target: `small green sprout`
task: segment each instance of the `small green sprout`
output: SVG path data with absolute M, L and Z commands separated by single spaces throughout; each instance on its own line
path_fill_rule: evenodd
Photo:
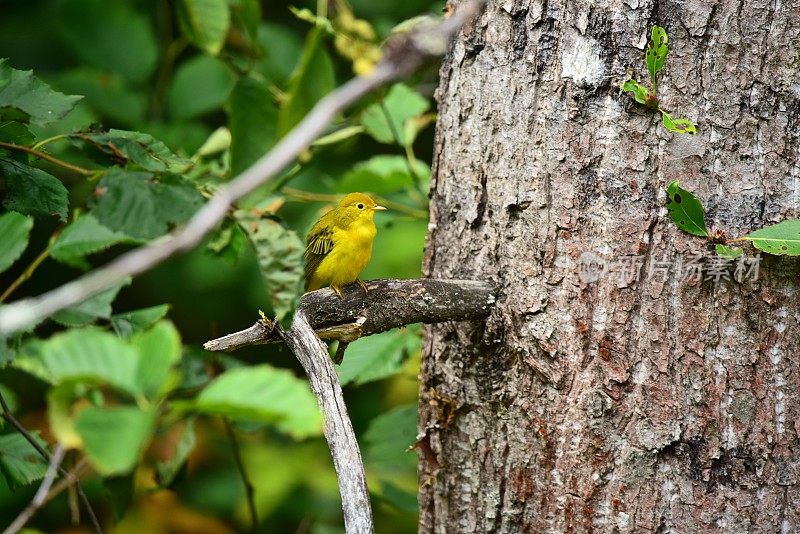
M 630 92 L 637 103 L 644 105 L 650 109 L 659 111 L 662 115 L 662 124 L 669 132 L 696 134 L 696 126 L 689 119 L 681 118 L 673 119 L 668 112 L 659 107 L 657 92 L 657 81 L 658 73 L 664 69 L 668 53 L 668 37 L 665 29 L 659 26 L 653 26 L 651 36 L 645 55 L 645 61 L 649 75 L 651 88 L 649 89 L 633 79 L 632 74 L 629 70 L 627 79 L 621 85 L 621 92 Z

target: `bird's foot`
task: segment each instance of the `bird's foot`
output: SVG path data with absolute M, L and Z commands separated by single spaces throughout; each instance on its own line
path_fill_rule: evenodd
M 367 296 L 368 292 L 368 289 L 366 283 L 359 279 L 356 279 L 356 283 L 360 286 L 363 291 L 365 296 Z
M 337 295 L 340 299 L 343 299 L 343 294 L 341 288 L 337 286 L 331 284 L 330 287 Z

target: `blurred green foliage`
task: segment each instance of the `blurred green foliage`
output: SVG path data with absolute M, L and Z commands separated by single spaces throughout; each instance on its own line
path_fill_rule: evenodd
M 404 83 L 387 88 L 344 113 L 277 181 L 249 195 L 197 249 L 57 315 L 28 332 L 0 341 L 0 393 L 23 424 L 49 449 L 57 440 L 71 450 L 63 467 L 83 473 L 83 484 L 105 528 L 115 532 L 236 532 L 250 529 L 244 488 L 222 417 L 231 420 L 242 449 L 242 460 L 254 490 L 260 532 L 342 532 L 342 518 L 334 471 L 321 432 L 320 413 L 295 360 L 282 346 L 252 347 L 227 356 L 203 352 L 202 341 L 251 325 L 259 310 L 289 318 L 301 288 L 303 236 L 316 219 L 343 193 L 357 190 L 373 193 L 392 210 L 378 217 L 379 233 L 365 278 L 418 277 L 426 228 L 435 67 Z M 417 14 L 441 12 L 443 1 L 261 2 L 254 0 L 40 0 L 3 5 L 0 27 L 0 301 L 11 301 L 50 290 L 135 246 L 157 239 L 184 222 L 221 186 L 264 154 L 326 94 L 351 76 L 368 72 L 380 58 L 380 45 L 398 23 Z M 416 532 L 416 454 L 407 450 L 415 438 L 420 329 L 411 327 L 352 342 L 340 371 L 349 409 L 366 459 L 377 529 L 381 533 Z M 0 524 L 8 524 L 31 499 L 46 465 L 22 437 L 8 425 L 0 427 Z M 41 532 L 74 531 L 67 494 L 59 494 L 28 525 Z M 79 531 L 90 532 L 85 512 L 81 514 Z

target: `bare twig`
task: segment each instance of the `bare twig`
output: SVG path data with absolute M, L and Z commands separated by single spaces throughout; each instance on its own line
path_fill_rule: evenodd
M 287 332 L 281 331 L 283 338 L 303 367 L 308 377 L 311 389 L 315 396 L 323 414 L 324 424 L 324 433 L 332 456 L 341 496 L 345 527 L 347 534 L 365 534 L 374 532 L 370 502 L 365 473 L 358 444 L 349 418 L 336 371 L 324 344 L 315 333 L 302 310 L 298 310 L 293 319 L 292 328 Z
M 43 159 L 63 168 L 67 169 L 84 176 L 93 176 L 97 171 L 86 169 L 59 159 L 47 153 L 24 146 L 5 142 L 0 142 L 0 147 L 25 152 L 38 158 Z
M 61 444 L 57 444 L 50 459 L 47 471 L 41 484 L 30 503 L 3 532 L 3 534 L 15 534 L 22 529 L 45 502 L 50 489 L 53 483 L 64 456 L 65 450 Z
M 26 439 L 42 458 L 49 463 L 51 462 L 51 456 L 49 452 L 43 448 L 13 415 L 2 393 L 0 393 L 0 407 L 2 407 L 2 417 L 7 422 Z M 92 522 L 94 529 L 97 534 L 103 534 L 103 530 L 99 523 L 98 519 L 79 481 L 59 465 L 57 469 L 59 474 L 66 478 L 74 487 Z
M 321 289 L 302 296 L 299 306 L 320 338 L 349 342 L 363 335 L 370 335 L 408 324 L 483 319 L 489 314 L 495 299 L 495 288 L 488 282 L 457 280 L 416 279 L 412 280 L 376 280 L 367 282 L 367 295 L 356 285 L 345 287 L 341 299 L 331 289 Z M 279 335 L 270 323 L 260 320 L 250 328 L 206 342 L 204 348 L 213 351 L 231 351 L 245 346 L 279 341 Z
M 127 277 L 141 274 L 176 254 L 191 249 L 226 216 L 231 205 L 258 187 L 266 183 L 290 163 L 323 132 L 328 123 L 343 110 L 374 89 L 411 73 L 432 56 L 444 53 L 450 38 L 483 5 L 485 0 L 472 0 L 462 4 L 457 11 L 440 23 L 420 28 L 399 35 L 387 42 L 383 59 L 369 75 L 352 79 L 319 101 L 309 114 L 270 151 L 214 195 L 208 203 L 192 217 L 186 226 L 160 241 L 134 250 L 120 256 L 104 267 L 37 297 L 20 301 L 0 308 L 0 336 L 14 333 L 40 321 L 56 312 L 83 301 L 92 296 L 115 285 Z
M 250 532 L 254 533 L 258 531 L 258 517 L 254 497 L 254 489 L 246 471 L 242 457 L 240 447 L 234 430 L 231 423 L 227 418 L 222 418 L 231 447 L 235 462 L 245 489 L 248 508 L 251 520 L 251 525 Z

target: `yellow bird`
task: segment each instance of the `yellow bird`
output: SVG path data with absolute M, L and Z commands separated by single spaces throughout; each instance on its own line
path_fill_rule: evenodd
M 341 200 L 336 208 L 325 214 L 313 226 L 307 238 L 305 277 L 306 281 L 306 291 L 312 291 L 328 285 L 342 298 L 341 288 L 357 281 L 366 294 L 366 285 L 358 278 L 370 260 L 373 242 L 377 232 L 374 222 L 375 211 L 387 209 L 377 204 L 372 198 L 362 193 L 350 193 Z

